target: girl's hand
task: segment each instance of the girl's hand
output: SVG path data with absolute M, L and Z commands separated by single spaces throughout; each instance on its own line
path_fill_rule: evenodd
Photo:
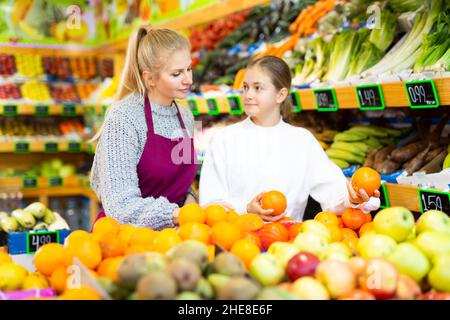
M 181 208 L 178 208 L 174 209 L 172 216 L 173 216 L 173 221 L 174 225 L 178 225 L 178 220 L 180 209 Z
M 351 202 L 355 204 L 359 204 L 361 203 L 368 202 L 370 198 L 365 190 L 361 189 L 358 191 L 354 190 L 350 182 L 348 180 L 347 183 L 347 188 L 349 193 L 350 201 Z M 375 190 L 373 197 L 379 198 L 381 193 L 377 190 Z

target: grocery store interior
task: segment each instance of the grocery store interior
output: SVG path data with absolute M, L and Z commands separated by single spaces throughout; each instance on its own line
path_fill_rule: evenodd
M 0 0 L 0 5 L 0 85 L 0 300 L 51 299 L 135 299 L 308 300 L 351 299 L 450 300 L 450 2 L 446 0 L 245 0 L 85 0 Z M 175 30 L 187 38 L 191 46 L 193 83 L 187 97 L 176 102 L 189 109 L 202 126 L 194 128 L 194 145 L 199 169 L 190 190 L 198 197 L 202 163 L 214 134 L 247 118 L 242 94 L 246 67 L 255 59 L 272 56 L 285 60 L 291 72 L 292 82 L 288 97 L 293 105 L 284 120 L 294 126 L 310 130 L 326 154 L 351 182 L 361 173 L 364 186 L 377 177 L 380 207 L 372 213 L 350 208 L 338 214 L 324 211 L 310 195 L 302 221 L 286 217 L 276 221 L 266 221 L 256 214 L 238 212 L 216 205 L 181 208 L 177 227 L 160 230 L 122 224 L 111 218 L 95 219 L 104 208 L 89 180 L 98 142 L 91 140 L 101 127 L 120 85 L 130 37 L 142 25 Z M 75 263 L 81 270 L 81 285 L 68 287 L 68 266 Z M 373 267 L 380 271 L 380 288 L 371 288 L 368 283 Z

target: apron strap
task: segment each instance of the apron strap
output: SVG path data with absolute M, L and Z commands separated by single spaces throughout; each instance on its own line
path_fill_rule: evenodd
M 181 113 L 177 104 L 174 100 L 173 102 L 175 105 L 177 109 L 177 116 L 179 120 L 181 127 L 183 131 L 183 135 L 187 135 L 185 136 L 189 137 L 189 135 L 186 129 L 184 122 L 182 118 Z

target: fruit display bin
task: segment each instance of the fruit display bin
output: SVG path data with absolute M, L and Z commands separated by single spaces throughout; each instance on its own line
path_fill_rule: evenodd
M 71 232 L 70 230 L 59 230 L 55 231 L 39 230 L 41 231 L 25 232 L 15 232 L 7 233 L 3 231 L 0 231 L 0 246 L 7 246 L 8 253 L 11 255 L 17 255 L 30 253 L 34 253 L 38 247 L 46 243 L 57 242 L 63 244 L 65 239 Z

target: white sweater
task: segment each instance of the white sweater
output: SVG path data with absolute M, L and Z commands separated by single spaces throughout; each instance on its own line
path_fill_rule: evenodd
M 218 131 L 213 138 L 204 159 L 200 180 L 200 202 L 202 206 L 216 202 L 225 201 L 232 205 L 238 213 L 246 212 L 246 205 L 260 192 L 272 190 L 277 190 L 286 195 L 288 204 L 287 209 L 287 216 L 299 221 L 302 220 L 309 195 L 321 204 L 322 210 L 329 211 L 339 214 L 347 207 L 359 208 L 366 212 L 376 210 L 380 204 L 379 199 L 373 198 L 359 206 L 350 204 L 345 178 L 341 170 L 329 159 L 316 139 L 308 130 L 290 125 L 282 120 L 276 125 L 272 127 L 262 127 L 255 124 L 248 118 L 243 121 L 224 128 Z

